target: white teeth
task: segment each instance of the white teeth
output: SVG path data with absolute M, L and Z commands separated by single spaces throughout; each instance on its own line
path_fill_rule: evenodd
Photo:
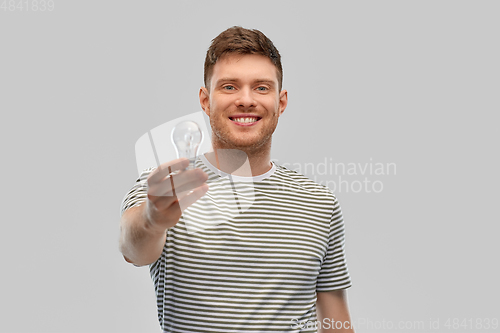
M 246 117 L 248 118 L 233 118 L 234 121 L 242 123 L 252 123 L 257 121 L 259 119 L 255 118 L 251 117 L 252 118 Z

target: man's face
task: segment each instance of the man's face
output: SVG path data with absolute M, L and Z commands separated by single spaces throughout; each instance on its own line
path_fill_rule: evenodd
M 224 56 L 216 62 L 210 82 L 210 92 L 204 86 L 200 90 L 200 102 L 203 109 L 209 117 L 213 133 L 212 139 L 214 148 L 239 149 L 249 153 L 258 151 L 266 147 L 270 147 L 272 135 L 277 125 L 279 116 L 283 113 L 287 104 L 287 94 L 285 90 L 279 91 L 276 67 L 272 63 L 269 58 L 261 55 L 245 54 L 229 54 Z

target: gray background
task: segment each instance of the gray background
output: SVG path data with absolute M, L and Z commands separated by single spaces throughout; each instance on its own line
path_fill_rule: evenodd
M 355 323 L 367 322 L 357 332 L 383 332 L 403 321 L 410 332 L 493 332 L 472 327 L 479 320 L 499 318 L 498 209 L 499 192 L 498 127 L 500 68 L 498 1 L 353 1 L 347 2 L 229 1 L 55 1 L 54 12 L 0 10 L 0 90 L 3 191 L 0 242 L 2 271 L 0 284 L 1 332 L 159 332 L 154 293 L 147 268 L 136 268 L 124 262 L 118 250 L 119 204 L 137 176 L 134 152 L 135 141 L 150 129 L 182 115 L 199 111 L 198 90 L 202 84 L 204 55 L 212 38 L 227 27 L 238 25 L 261 30 L 273 40 L 283 56 L 284 87 L 289 92 L 289 105 L 281 119 L 273 142 L 273 158 L 280 163 L 345 163 L 396 163 L 398 172 L 385 175 L 340 175 L 352 183 L 366 179 L 384 183 L 381 193 L 336 191 L 343 210 L 347 232 L 347 258 L 354 286 L 349 290 L 350 310 Z M 446 320 L 455 318 L 466 325 L 447 330 Z M 317 175 L 318 182 L 338 178 L 338 174 Z M 429 320 L 440 323 L 432 330 Z

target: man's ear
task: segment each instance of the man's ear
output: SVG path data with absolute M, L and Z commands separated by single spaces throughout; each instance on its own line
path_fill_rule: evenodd
M 279 100 L 279 107 L 278 112 L 279 110 L 279 117 L 283 113 L 286 108 L 288 103 L 288 99 L 287 92 L 286 90 L 282 90 L 280 93 Z
M 210 117 L 210 106 L 209 93 L 206 87 L 201 87 L 199 92 L 199 96 L 200 104 L 204 112 Z

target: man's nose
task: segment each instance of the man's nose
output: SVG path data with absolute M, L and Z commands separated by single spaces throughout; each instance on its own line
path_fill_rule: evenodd
M 235 103 L 236 103 L 238 107 L 247 108 L 253 107 L 257 105 L 256 104 L 254 97 L 250 88 L 242 88 L 238 93 L 237 99 L 236 99 Z

